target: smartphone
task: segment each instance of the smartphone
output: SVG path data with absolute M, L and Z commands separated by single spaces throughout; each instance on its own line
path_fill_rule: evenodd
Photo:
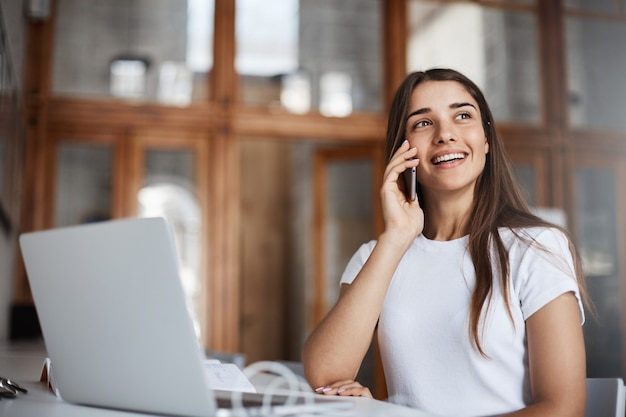
M 417 190 L 418 184 L 416 178 L 416 167 L 411 167 L 413 168 L 406 169 L 403 174 L 404 175 L 405 193 L 406 197 L 408 201 L 415 201 L 417 198 Z

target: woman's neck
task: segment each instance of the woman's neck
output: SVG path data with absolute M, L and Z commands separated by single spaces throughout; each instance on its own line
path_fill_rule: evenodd
M 425 218 L 425 223 L 423 233 L 428 239 L 444 241 L 456 239 L 464 236 L 468 234 L 468 224 L 473 201 L 473 193 L 461 196 L 457 195 L 448 195 L 438 193 L 436 197 L 429 196 L 425 199 L 426 203 L 424 208 Z

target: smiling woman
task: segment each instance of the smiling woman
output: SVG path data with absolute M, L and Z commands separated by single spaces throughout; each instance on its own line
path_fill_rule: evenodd
M 478 105 L 466 89 L 460 84 L 454 81 L 442 81 L 440 82 L 426 82 L 416 87 L 411 97 L 405 135 L 411 147 L 417 150 L 416 157 L 421 161 L 417 171 L 417 177 L 422 187 L 422 192 L 426 195 L 439 192 L 457 190 L 464 187 L 468 199 L 472 198 L 476 181 L 484 167 L 489 146 L 482 125 Z M 431 197 L 426 201 L 435 201 Z
M 532 214 L 521 197 L 484 96 L 477 86 L 462 74 L 447 68 L 409 74 L 397 91 L 389 114 L 387 137 L 387 162 L 381 193 L 385 227 L 377 240 L 362 245 L 348 264 L 341 280 L 342 288 L 338 302 L 305 343 L 303 355 L 306 377 L 317 392 L 327 395 L 371 396 L 370 390 L 353 380 L 376 330 L 391 400 L 443 416 L 510 415 L 537 416 L 583 416 L 585 409 L 585 351 L 581 324 L 584 320 L 583 302 L 586 298 L 579 258 L 566 232 Z M 398 181 L 404 171 L 417 166 L 420 197 L 418 201 L 407 200 Z

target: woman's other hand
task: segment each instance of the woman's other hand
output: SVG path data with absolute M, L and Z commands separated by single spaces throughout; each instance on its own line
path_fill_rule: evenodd
M 316 388 L 314 392 L 324 395 L 354 396 L 358 396 L 362 397 L 373 398 L 372 394 L 368 388 L 361 385 L 360 383 L 353 380 L 344 380 L 332 384 L 328 386 Z

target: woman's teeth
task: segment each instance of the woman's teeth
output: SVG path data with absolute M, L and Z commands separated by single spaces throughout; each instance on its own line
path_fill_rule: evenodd
M 466 154 L 462 153 L 451 153 L 453 154 L 448 154 L 437 157 L 432 160 L 433 164 L 438 164 L 444 162 L 446 162 L 457 159 L 464 159 Z

